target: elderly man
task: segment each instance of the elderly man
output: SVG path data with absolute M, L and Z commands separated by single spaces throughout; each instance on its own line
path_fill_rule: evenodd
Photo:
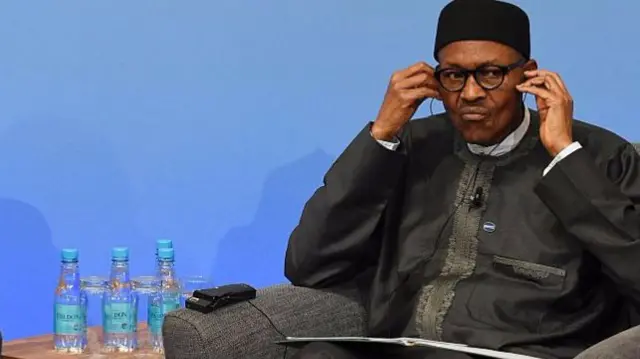
M 494 0 L 453 0 L 440 13 L 434 51 L 437 67 L 421 62 L 394 73 L 376 120 L 365 126 L 327 173 L 323 184 L 306 204 L 299 224 L 291 236 L 286 255 L 286 275 L 294 285 L 321 288 L 354 285 L 359 288 L 368 311 L 369 335 L 386 337 L 411 336 L 525 354 L 541 358 L 571 358 L 594 343 L 635 323 L 632 315 L 640 304 L 640 159 L 631 144 L 607 130 L 572 119 L 574 101 L 559 74 L 539 68 L 530 55 L 529 19 L 517 6 Z M 339 347 L 328 344 L 310 344 L 297 354 L 302 358 L 391 358 L 380 348 L 367 352 L 366 348 Z M 417 108 L 426 99 L 442 100 L 447 113 L 410 121 Z M 536 98 L 537 111 L 528 109 L 522 100 L 526 93 Z M 455 352 L 433 352 L 428 358 L 454 357 Z M 409 357 L 409 351 L 398 350 L 398 357 Z

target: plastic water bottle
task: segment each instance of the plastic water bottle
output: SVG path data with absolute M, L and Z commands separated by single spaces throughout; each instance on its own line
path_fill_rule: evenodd
M 159 286 L 158 291 L 152 295 L 149 301 L 149 310 L 148 314 L 149 322 L 149 329 L 153 351 L 158 352 L 163 352 L 162 327 L 165 315 L 169 312 L 180 308 L 181 288 L 175 272 L 174 263 L 175 260 L 173 248 L 160 248 L 158 251 L 158 269 L 157 273 Z
M 87 298 L 85 293 L 81 289 L 80 275 L 78 262 L 79 256 L 77 249 L 63 249 L 61 255 L 61 271 L 55 292 L 54 315 L 54 347 L 55 351 L 63 353 L 82 353 L 85 349 L 87 345 Z
M 150 292 L 146 302 L 147 310 L 147 326 L 149 334 L 149 339 L 151 343 L 154 343 L 154 334 L 151 330 L 152 326 L 152 303 L 151 301 L 152 295 L 159 291 L 160 288 L 159 283 L 160 279 L 158 275 L 160 266 L 160 262 L 158 254 L 159 250 L 163 248 L 173 248 L 173 244 L 172 240 L 168 239 L 158 239 L 156 242 L 155 255 L 154 276 L 153 274 L 154 279 L 152 285 L 153 289 L 151 294 Z
M 104 349 L 108 352 L 131 352 L 137 349 L 138 298 L 137 293 L 133 290 L 129 272 L 129 250 L 125 247 L 117 247 L 112 249 L 112 263 L 108 287 L 103 297 L 103 319 Z

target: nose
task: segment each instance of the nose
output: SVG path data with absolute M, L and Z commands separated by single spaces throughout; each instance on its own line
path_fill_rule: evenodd
M 469 102 L 475 102 L 486 97 L 486 93 L 484 89 L 478 84 L 473 76 L 469 76 L 461 92 L 461 97 L 464 101 Z

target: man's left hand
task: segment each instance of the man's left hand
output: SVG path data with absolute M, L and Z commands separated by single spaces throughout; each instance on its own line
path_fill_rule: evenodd
M 544 70 L 534 70 L 530 71 L 525 71 L 526 81 L 516 86 L 518 90 L 524 93 L 529 93 L 535 96 L 538 109 L 540 116 L 540 139 L 550 155 L 554 157 L 573 142 L 572 131 L 573 105 L 573 101 L 564 83 L 558 74 Z

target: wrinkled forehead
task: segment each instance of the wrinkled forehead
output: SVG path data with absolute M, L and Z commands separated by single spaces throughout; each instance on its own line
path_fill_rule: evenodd
M 518 61 L 522 58 L 518 51 L 506 45 L 496 42 L 484 40 L 466 40 L 449 43 L 438 52 L 438 60 L 441 67 L 448 67 L 473 68 L 485 65 L 501 65 L 505 66 Z

